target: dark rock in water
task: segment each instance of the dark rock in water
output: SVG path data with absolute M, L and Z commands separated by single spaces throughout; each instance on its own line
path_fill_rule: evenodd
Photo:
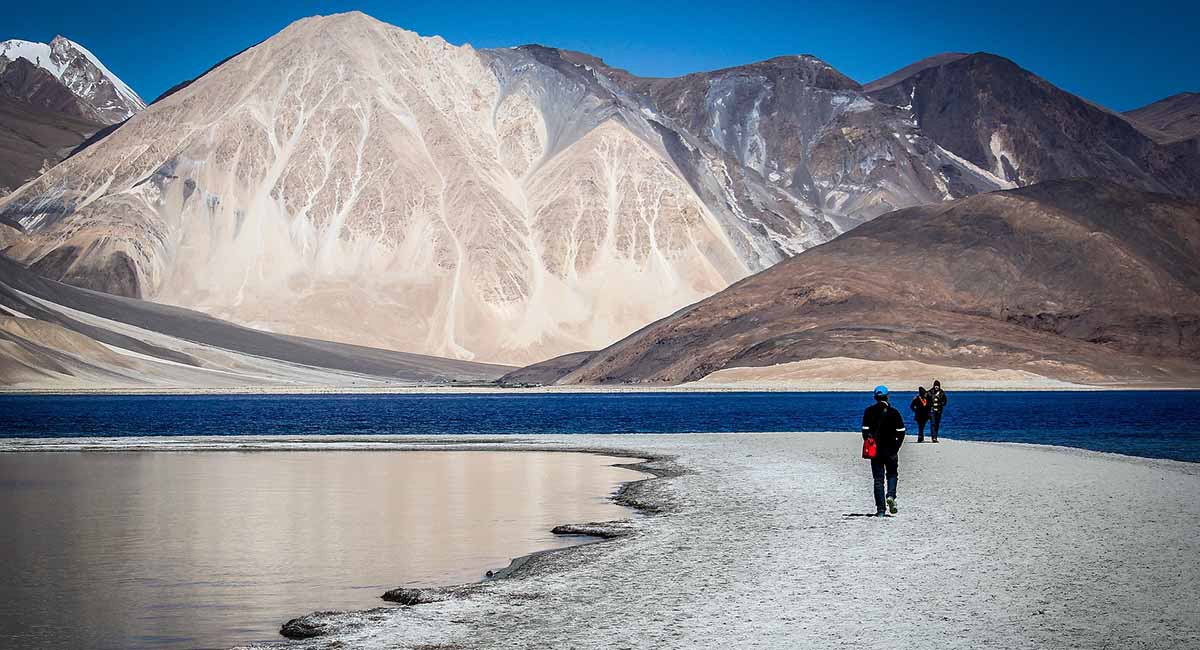
M 629 534 L 629 522 L 595 522 L 597 523 L 565 524 L 554 527 L 551 531 L 552 534 L 565 536 L 578 535 L 596 537 L 604 539 L 611 539 Z
M 326 633 L 328 627 L 319 618 L 321 614 L 311 614 L 289 620 L 281 627 L 280 634 L 285 637 L 291 639 L 305 639 L 317 637 Z
M 436 602 L 440 600 L 432 591 L 416 588 L 397 588 L 388 591 L 381 596 L 383 600 L 396 603 L 407 606 L 412 606 L 425 603 Z

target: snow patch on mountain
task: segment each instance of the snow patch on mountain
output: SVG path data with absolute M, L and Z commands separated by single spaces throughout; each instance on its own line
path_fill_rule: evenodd
M 135 91 L 109 69 L 89 50 L 80 44 L 64 37 L 58 36 L 56 40 L 60 39 L 69 45 L 85 57 L 111 82 L 121 97 L 134 109 L 131 113 L 146 108 L 146 104 Z

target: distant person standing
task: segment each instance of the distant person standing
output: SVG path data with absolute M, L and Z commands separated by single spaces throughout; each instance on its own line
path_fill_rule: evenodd
M 931 408 L 930 413 L 930 424 L 931 442 L 936 443 L 938 439 L 941 419 L 947 403 L 947 397 L 942 388 L 939 380 L 935 380 L 931 389 L 928 394 Z
M 884 517 L 897 512 L 896 499 L 898 468 L 898 452 L 903 443 L 906 430 L 901 413 L 888 403 L 888 388 L 882 385 L 875 388 L 874 393 L 875 403 L 864 411 L 862 427 L 863 440 L 874 439 L 876 447 L 876 455 L 870 459 L 874 486 L 874 498 L 878 517 Z M 884 483 L 886 473 L 886 494 Z
M 913 413 L 915 421 L 918 425 L 918 434 L 917 443 L 924 443 L 925 426 L 930 418 L 931 408 L 931 404 L 928 393 L 922 385 L 918 390 L 918 395 L 910 402 L 910 409 Z

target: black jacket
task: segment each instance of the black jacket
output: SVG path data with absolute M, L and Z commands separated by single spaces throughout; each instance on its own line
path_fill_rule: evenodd
M 885 402 L 877 402 L 865 410 L 862 425 L 862 435 L 864 440 L 873 437 L 876 441 L 878 457 L 883 458 L 896 454 L 899 450 L 903 443 L 906 430 L 904 422 L 900 412 Z
M 927 393 L 923 404 L 921 395 L 915 396 L 910 404 L 910 409 L 913 413 L 916 420 L 921 421 L 929 420 L 932 406 L 932 402 Z
M 933 412 L 941 413 L 945 408 L 947 401 L 947 397 L 945 391 L 939 388 L 928 391 L 928 397 Z

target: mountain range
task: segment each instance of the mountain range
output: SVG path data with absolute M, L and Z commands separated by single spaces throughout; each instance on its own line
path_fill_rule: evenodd
M 1017 371 L 1070 383 L 1103 384 L 1118 376 L 1123 384 L 1190 385 L 1200 364 L 1200 201 L 1140 191 L 1096 178 L 1053 181 L 890 213 L 671 315 L 600 351 L 551 360 L 508 375 L 508 383 L 681 383 L 737 368 L 739 378 L 766 381 L 824 359 L 868 359 L 883 362 L 919 361 L 926 373 L 960 367 Z
M 998 306 L 984 299 L 998 290 L 984 279 L 944 296 L 935 320 L 893 305 L 925 338 L 910 348 L 875 332 L 852 346 L 836 334 L 863 304 L 887 302 L 850 271 L 890 263 L 908 288 L 979 244 L 965 235 L 979 215 L 1008 224 L 986 234 L 1000 242 L 1040 228 L 1006 206 L 1085 221 L 1111 237 L 1131 236 L 1110 220 L 1090 221 L 1098 212 L 1161 225 L 1139 233 L 1141 251 L 1173 251 L 1169 239 L 1187 234 L 1200 188 L 1200 138 L 1193 95 L 1183 94 L 1123 115 L 1075 97 L 1006 59 L 986 53 L 938 55 L 863 86 L 811 55 L 781 57 L 733 68 L 663 79 L 638 77 L 586 54 L 536 45 L 484 50 L 448 44 L 353 13 L 305 19 L 172 89 L 147 107 L 83 48 L 65 40 L 0 49 L 0 80 L 38 77 L 42 83 L 0 81 L 0 97 L 58 129 L 77 151 L 0 200 L 0 250 L 15 266 L 54 285 L 155 303 L 277 336 L 496 364 L 535 365 L 510 377 L 509 382 L 680 382 L 717 371 L 825 358 L 921 359 L 929 363 L 997 368 L 1009 364 L 1073 381 L 1177 381 L 1194 368 L 1194 349 L 1150 342 L 1191 336 L 1190 281 L 1179 281 L 1175 302 L 1134 299 L 1126 312 L 1108 310 L 1123 285 L 1103 273 L 1087 301 L 1049 305 L 1033 298 L 1052 284 L 1026 286 L 1019 301 Z M 715 317 L 674 344 L 658 343 L 686 315 L 733 304 L 743 323 L 766 321 L 755 333 L 726 337 L 715 354 L 703 342 L 735 331 Z M 1051 245 L 1021 249 L 1008 275 L 1023 278 L 1027 255 L 1040 256 L 1039 272 L 1074 273 L 1076 251 Z M 1083 334 L 1057 324 L 1068 316 L 1077 323 L 1112 317 L 1117 332 Z M 1160 328 L 1131 343 L 1143 311 Z M 464 374 L 472 380 L 500 374 L 493 364 Z M 1128 363 L 1102 364 L 1103 350 L 1128 356 Z M 944 242 L 926 221 L 951 223 Z M 1117 247 L 1091 251 L 1096 255 L 1130 254 Z M 803 330 L 811 341 L 778 342 Z M 791 286 L 800 271 L 815 284 Z M 976 326 L 977 348 L 962 347 Z M 78 53 L 69 65 L 58 51 Z

